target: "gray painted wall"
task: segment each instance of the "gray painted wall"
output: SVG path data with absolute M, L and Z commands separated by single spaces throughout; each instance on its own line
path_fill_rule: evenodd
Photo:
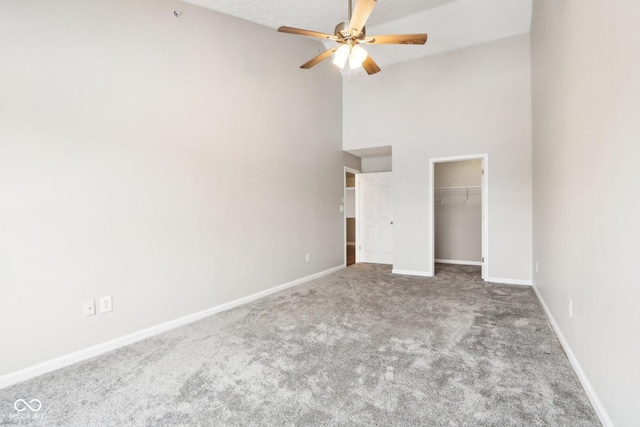
M 341 143 L 341 76 L 327 63 L 309 72 L 297 68 L 322 46 L 317 42 L 283 33 L 177 1 L 67 0 L 57 2 L 4 0 L 0 20 L 3 59 L 0 71 L 0 335 L 4 351 L 0 351 L 0 375 L 233 300 L 343 264 L 344 226 L 339 206 L 343 195 L 343 159 Z M 85 318 L 81 313 L 81 301 L 112 294 L 114 312 Z M 180 18 L 173 18 L 174 8 L 184 12 Z
M 640 296 L 638 273 L 638 243 L 640 239 L 640 210 L 638 160 L 640 156 L 640 26 L 640 2 L 630 0 L 565 2 L 543 0 L 534 2 L 532 29 L 533 105 L 534 245 L 533 259 L 540 267 L 534 278 L 536 287 L 606 412 L 616 426 L 637 426 L 640 419 L 640 338 L 640 311 L 637 307 Z M 573 301 L 573 317 L 569 317 L 568 300 Z
M 392 172 L 392 155 L 387 156 L 382 156 L 362 157 L 362 173 Z
M 490 211 L 489 234 L 490 259 L 489 278 L 531 280 L 531 99 L 529 35 L 522 35 L 388 67 L 375 76 L 343 85 L 344 146 L 346 150 L 389 145 L 393 146 L 394 204 L 394 269 L 430 273 L 429 256 L 429 158 L 489 153 L 489 205 Z
M 477 160 L 453 161 L 436 163 L 434 166 L 434 187 L 451 187 L 474 186 L 482 186 L 482 160 Z
M 343 152 L 343 162 L 344 166 L 360 171 L 361 171 L 362 165 L 361 158 L 349 153 Z

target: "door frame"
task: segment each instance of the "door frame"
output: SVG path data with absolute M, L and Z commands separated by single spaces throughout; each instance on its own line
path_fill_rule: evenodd
M 359 247 L 358 217 L 359 210 L 358 205 L 358 188 L 357 181 L 358 183 L 357 175 L 363 172 L 359 170 L 344 166 L 343 175 L 343 201 L 342 205 L 343 209 L 343 245 L 344 253 L 343 255 L 344 265 L 346 268 L 347 258 L 347 252 L 346 243 L 347 239 L 346 214 L 346 172 L 352 173 L 356 175 L 355 184 L 355 195 L 354 193 L 355 201 L 356 229 L 356 242 L 355 240 L 356 248 L 356 263 L 360 262 L 359 261 L 359 252 L 357 248 Z
M 432 275 L 435 276 L 435 257 L 434 194 L 435 184 L 434 180 L 435 164 L 440 163 L 471 160 L 481 160 L 483 173 L 482 178 L 482 204 L 481 208 L 482 214 L 482 228 L 481 232 L 482 248 L 482 280 L 488 280 L 489 274 L 490 256 L 489 245 L 489 157 L 487 153 L 482 154 L 442 157 L 429 159 L 429 195 L 430 251 L 428 257 L 428 263 L 431 267 Z

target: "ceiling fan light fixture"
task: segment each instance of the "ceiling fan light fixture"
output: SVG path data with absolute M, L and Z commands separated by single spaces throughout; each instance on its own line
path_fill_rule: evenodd
M 361 67 L 370 75 L 380 72 L 380 68 L 371 57 L 359 44 L 389 44 L 424 45 L 427 40 L 427 34 L 396 34 L 366 37 L 366 23 L 378 0 L 357 0 L 353 9 L 352 0 L 348 0 L 348 21 L 339 23 L 335 28 L 334 34 L 320 32 L 284 26 L 278 27 L 278 32 L 287 33 L 334 41 L 339 44 L 322 52 L 299 67 L 303 69 L 309 69 L 333 55 L 333 63 L 341 69 L 345 67 L 347 60 L 351 71 Z
M 349 57 L 349 65 L 352 70 L 356 69 L 362 66 L 363 61 L 367 58 L 368 54 L 365 49 L 364 49 L 358 45 L 352 47 Z
M 342 68 L 345 66 L 347 60 L 350 56 L 350 48 L 348 45 L 344 44 L 343 45 L 339 47 L 337 51 L 334 54 L 333 65 L 334 63 L 337 67 Z

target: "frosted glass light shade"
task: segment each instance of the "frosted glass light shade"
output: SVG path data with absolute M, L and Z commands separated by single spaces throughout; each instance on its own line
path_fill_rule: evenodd
M 361 47 L 358 45 L 352 46 L 351 52 L 349 56 L 349 65 L 352 70 L 357 68 L 361 66 L 363 62 L 368 56 L 367 52 Z
M 333 64 L 334 64 L 340 68 L 342 68 L 345 66 L 346 62 L 349 57 L 350 49 L 348 45 L 344 44 L 338 48 L 334 55 Z

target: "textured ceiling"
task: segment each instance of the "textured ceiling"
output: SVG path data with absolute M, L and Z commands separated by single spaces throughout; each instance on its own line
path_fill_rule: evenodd
M 429 37 L 425 46 L 387 45 L 370 45 L 365 47 L 381 68 L 393 64 L 517 35 L 528 33 L 530 29 L 532 0 L 378 0 L 375 8 L 367 23 L 367 35 L 377 35 L 427 32 Z M 347 19 L 347 0 L 342 0 L 182 0 L 190 3 L 273 28 L 283 25 L 333 34 L 335 25 Z M 300 58 L 301 65 L 324 49 L 319 42 L 319 50 L 310 52 L 308 57 Z M 280 34 L 284 44 L 289 37 L 301 37 L 288 34 Z M 325 49 L 335 46 L 333 41 L 324 41 Z M 325 61 L 318 66 L 331 66 L 331 61 Z
M 309 29 L 333 34 L 334 27 L 339 23 L 347 20 L 348 8 L 348 0 L 278 0 L 266 1 L 244 0 L 183 0 L 190 3 L 201 6 L 226 14 L 274 28 L 284 25 L 293 27 Z M 369 20 L 368 27 L 385 23 L 445 4 L 456 0 L 379 0 L 374 12 Z

